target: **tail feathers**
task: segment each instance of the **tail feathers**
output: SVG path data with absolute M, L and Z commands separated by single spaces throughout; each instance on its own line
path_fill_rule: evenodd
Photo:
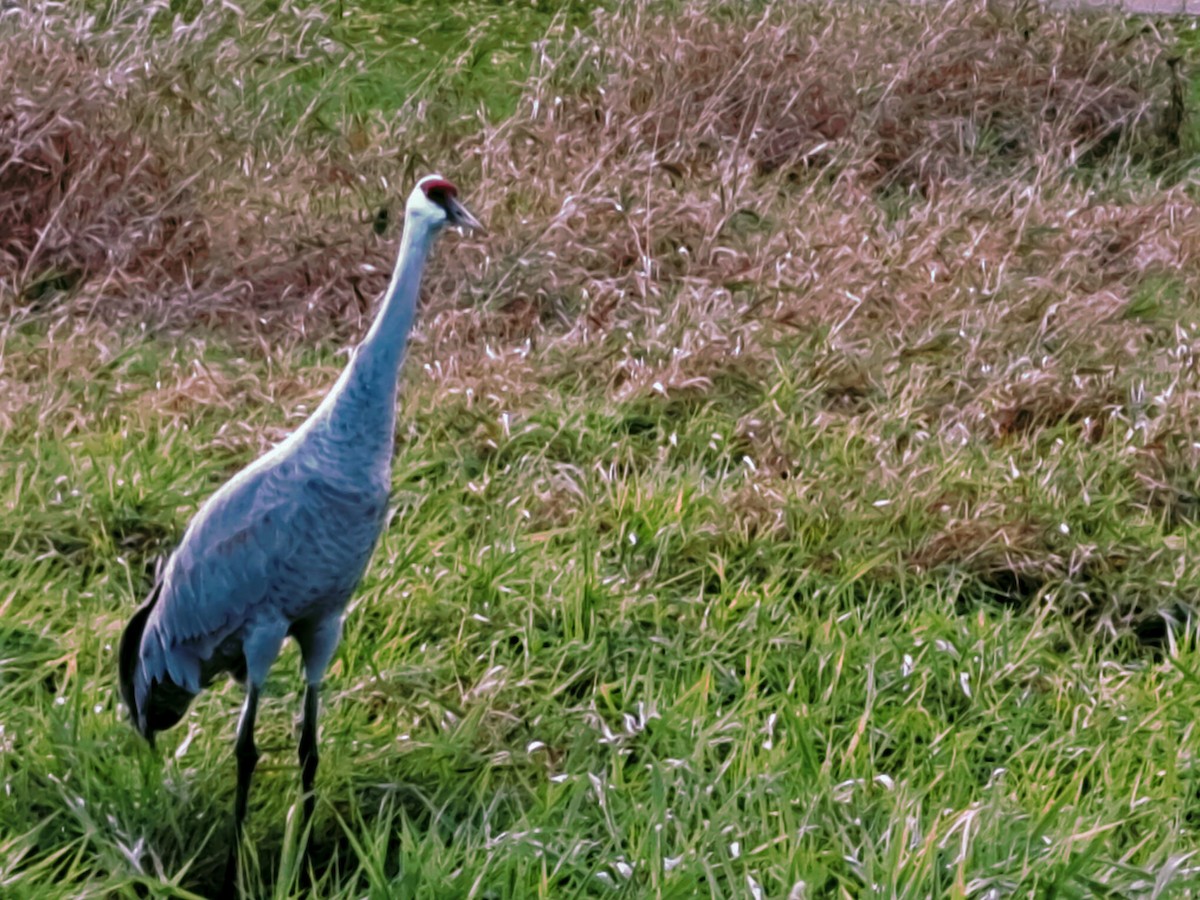
M 141 732 L 152 744 L 155 732 L 167 729 L 177 724 L 186 712 L 195 694 L 169 680 L 152 683 L 146 699 L 144 715 L 138 725 Z
M 160 581 L 154 588 L 147 600 L 135 613 L 123 632 L 119 645 L 118 660 L 120 689 L 123 700 L 135 725 L 140 721 L 135 684 L 136 674 L 140 660 L 142 639 L 147 621 L 159 598 L 162 586 Z
M 121 637 L 118 656 L 119 676 L 121 695 L 136 729 L 153 745 L 155 732 L 171 727 L 181 719 L 195 694 L 176 684 L 164 675 L 165 680 L 152 682 L 143 693 L 143 704 L 139 707 L 137 683 L 143 635 L 150 615 L 159 599 L 161 591 L 161 581 L 154 589 L 147 600 L 134 614 Z

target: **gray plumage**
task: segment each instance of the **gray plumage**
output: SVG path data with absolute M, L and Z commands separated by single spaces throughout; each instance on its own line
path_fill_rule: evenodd
M 250 774 L 254 768 L 253 723 L 259 690 L 287 635 L 299 642 L 308 688 L 301 745 L 307 816 L 311 811 L 311 783 L 316 767 L 316 693 L 339 640 L 344 610 L 366 567 L 385 522 L 393 448 L 398 372 L 415 312 L 423 265 L 436 236 L 448 225 L 481 227 L 457 200 L 455 187 L 436 175 L 422 179 L 409 197 L 399 258 L 385 300 L 370 331 L 337 382 L 311 417 L 290 437 L 228 481 L 199 509 L 161 575 L 161 580 L 126 628 L 119 653 L 122 696 L 137 730 L 153 744 L 155 733 L 178 722 L 193 697 L 219 674 L 228 672 L 247 684 L 248 694 L 238 738 L 239 792 L 234 832 L 240 832 Z

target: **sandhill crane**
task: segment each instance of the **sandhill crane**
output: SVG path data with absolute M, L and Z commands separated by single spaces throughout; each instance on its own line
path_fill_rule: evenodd
M 287 635 L 299 643 L 306 683 L 299 750 L 306 824 L 313 811 L 313 785 L 318 763 L 317 738 L 318 695 L 323 676 L 339 642 L 345 606 L 365 570 L 384 523 L 389 492 L 399 370 L 416 308 L 423 266 L 437 235 L 450 224 L 480 231 L 483 227 L 458 200 L 456 187 L 438 175 L 422 177 L 408 199 L 399 256 L 387 293 L 374 323 L 332 390 L 309 418 L 287 439 L 225 483 L 196 513 L 147 601 L 136 611 L 121 637 L 119 653 L 121 696 L 138 731 L 153 745 L 156 733 L 179 722 L 194 696 L 224 671 L 246 684 L 246 698 L 238 727 L 235 753 L 238 769 L 234 814 L 234 839 L 226 869 L 226 889 L 231 890 L 252 775 L 259 757 L 253 735 L 260 691 Z

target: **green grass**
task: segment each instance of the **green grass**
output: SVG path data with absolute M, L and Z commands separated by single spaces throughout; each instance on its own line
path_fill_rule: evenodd
M 1080 200 L 1071 177 L 1010 215 L 1020 223 L 999 277 L 963 262 L 939 283 L 927 267 L 1009 238 L 1006 195 L 924 197 L 918 190 L 839 193 L 852 175 L 762 176 L 708 232 L 689 217 L 709 185 L 696 175 L 671 222 L 653 221 L 655 277 L 645 293 L 608 270 L 602 233 L 571 244 L 546 224 L 537 245 L 518 229 L 550 201 L 515 179 L 493 205 L 494 259 L 449 236 L 430 273 L 451 298 L 432 297 L 406 367 L 389 525 L 353 603 L 324 694 L 317 814 L 310 835 L 300 835 L 296 727 L 302 685 L 294 646 L 275 667 L 258 719 L 261 760 L 251 796 L 245 871 L 251 897 L 1174 897 L 1200 893 L 1200 640 L 1192 610 L 1199 590 L 1198 277 L 1191 267 L 1118 267 L 1125 226 L 1152 233 L 1169 188 L 1134 166 Z M 114 653 L 121 629 L 199 504 L 226 478 L 295 426 L 334 380 L 345 357 L 329 333 L 207 328 L 142 329 L 61 307 L 15 311 L 0 334 L 0 898 L 190 897 L 217 891 L 229 841 L 239 689 L 218 684 L 152 752 L 122 718 Z M 431 60 L 473 45 L 474 61 L 452 77 L 436 140 L 485 154 L 458 129 L 519 120 L 520 45 L 554 21 L 581 22 L 584 9 L 494 6 L 474 38 L 464 6 L 377 4 L 331 34 L 355 46 L 381 34 L 380 67 L 361 77 L 292 82 L 292 63 L 276 61 L 289 88 L 328 90 L 337 121 L 387 109 Z M 689 270 L 674 249 L 687 242 L 699 268 L 706 240 L 746 266 Z M 776 269 L 745 273 L 779 234 L 794 234 Z M 769 300 L 817 294 L 796 316 L 752 313 Z M 1197 240 L 1183 206 L 1168 236 Z M 632 298 L 614 313 L 601 306 L 614 283 Z M 797 273 L 795 259 L 813 260 L 822 281 Z M 420 56 L 405 57 L 411 33 L 427 37 Z M 508 170 L 481 167 L 499 194 Z M 614 317 L 581 337 L 578 319 Z M 521 325 L 518 300 L 536 310 L 533 324 Z
M 384 0 L 369 0 L 363 4 L 341 4 L 343 30 L 336 32 L 339 41 L 370 54 L 371 64 L 343 92 L 348 107 L 357 112 L 394 110 L 429 83 L 436 84 L 447 107 L 459 116 L 483 108 L 490 119 L 501 120 L 513 112 L 529 67 L 530 46 L 553 28 L 585 27 L 589 22 L 592 5 L 569 0 L 539 0 L 521 5 L 482 0 L 460 3 L 391 3 Z
M 240 86 L 247 102 L 269 103 L 283 99 L 285 115 L 335 129 L 344 122 L 396 115 L 417 97 L 428 98 L 438 128 L 466 128 L 480 109 L 493 121 L 512 114 L 529 70 L 531 45 L 552 33 L 587 26 L 597 5 L 569 0 L 538 0 L 515 5 L 487 0 L 397 2 L 354 0 L 297 6 L 268 0 L 234 17 L 217 34 L 243 38 L 261 28 L 270 33 L 283 23 L 302 22 L 299 40 L 281 58 L 255 60 L 257 71 Z M 210 7 L 195 0 L 175 0 L 158 15 L 159 28 L 167 32 L 181 21 L 193 22 Z M 122 8 L 119 0 L 90 3 L 97 10 Z
M 870 459 L 848 434 L 824 434 L 779 525 L 757 521 L 750 500 L 757 479 L 733 438 L 739 422 L 797 387 L 780 380 L 689 409 L 665 403 L 616 404 L 587 389 L 552 391 L 511 411 L 508 428 L 480 401 L 449 411 L 439 388 L 410 367 L 403 440 L 395 465 L 395 515 L 354 604 L 326 692 L 314 849 L 320 896 L 720 896 L 764 896 L 857 894 L 1127 896 L 1165 876 L 1186 885 L 1200 781 L 1194 762 L 1200 652 L 1192 626 L 1175 632 L 1169 656 L 1149 656 L 1081 635 L 1051 602 L 1032 612 L 965 597 L 961 581 L 906 571 L 902 554 L 924 536 L 921 504 L 882 492 L 842 493 L 863 478 Z M 198 501 L 254 451 L 257 433 L 280 424 L 278 410 L 247 396 L 212 411 L 199 404 L 164 419 L 154 382 L 200 365 L 228 378 L 267 377 L 266 363 L 152 340 L 124 347 L 111 336 L 112 364 L 56 372 L 52 390 L 5 432 L 0 490 L 6 509 L 2 648 L 4 869 L 5 896 L 134 896 L 139 883 L 159 896 L 211 889 L 221 872 L 234 771 L 231 744 L 239 698 L 233 685 L 208 693 L 155 756 L 119 718 L 112 653 L 124 618 L 148 584 L 147 560 L 168 549 Z M 285 896 L 297 889 L 295 718 L 299 705 L 298 659 L 290 649 L 277 667 L 259 722 L 265 756 L 252 796 L 253 892 Z M 1030 514 L 1047 523 L 1062 520 L 1138 549 L 1163 541 L 1153 522 L 1133 523 L 1099 470 L 1095 490 L 1106 498 L 1089 523 L 1069 491 L 1047 493 Z M 1003 477 L 1000 458 L 951 455 L 936 461 L 939 479 Z M 1111 576 L 1116 591 L 1171 574 L 1140 559 Z M 32 333 L 8 339 L 7 354 L 54 354 L 54 341 Z M 1097 454 L 1068 433 L 1058 455 L 1073 474 Z M 316 391 L 335 373 L 330 359 L 297 373 Z M 804 430 L 802 393 L 783 416 Z M 1033 465 L 1013 486 L 1027 492 L 1040 477 Z M 1195 573 L 1169 593 L 1192 595 Z M 271 360 L 275 377 L 292 358 Z

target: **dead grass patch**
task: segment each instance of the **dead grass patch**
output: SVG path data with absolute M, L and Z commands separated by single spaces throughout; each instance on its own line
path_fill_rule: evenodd
M 771 6 L 753 15 L 696 3 L 667 14 L 640 7 L 599 14 L 594 33 L 546 41 L 515 116 L 452 148 L 421 132 L 421 106 L 372 122 L 348 121 L 316 136 L 305 119 L 291 128 L 269 127 L 291 95 L 223 88 L 223 73 L 251 66 L 227 35 L 239 28 L 284 53 L 323 32 L 322 12 L 282 10 L 265 19 L 206 10 L 185 26 L 190 53 L 152 11 L 105 24 L 64 13 L 42 15 L 38 42 L 26 41 L 34 15 L 11 10 L 0 25 L 0 81 L 8 92 L 1 193 L 16 227 L 1 249 L 8 305 L 44 296 L 88 315 L 281 334 L 358 330 L 386 279 L 392 247 L 370 235 L 371 198 L 399 190 L 396 146 L 416 156 L 459 157 L 474 201 L 499 226 L 488 245 L 460 251 L 461 265 L 437 268 L 428 294 L 456 303 L 468 283 L 503 311 L 491 328 L 502 339 L 523 339 L 544 328 L 595 332 L 627 327 L 639 309 L 696 320 L 697 294 L 710 298 L 703 321 L 726 332 L 741 328 L 750 314 L 803 328 L 837 321 L 865 298 L 856 318 L 911 320 L 926 303 L 946 304 L 938 279 L 951 279 L 966 246 L 983 260 L 1010 264 L 1035 215 L 1077 162 L 1124 149 L 1154 159 L 1169 153 L 1175 79 L 1165 40 L 1116 18 L 1000 10 L 996 4 L 963 3 L 934 11 L 904 4 Z M 1061 239 L 1118 269 L 1147 243 L 1147 210 L 1078 234 L 1085 216 Z M 323 51 L 345 67 L 356 58 L 349 47 Z
M 0 291 L 36 302 L 54 292 L 67 292 L 89 280 L 114 275 L 170 283 L 179 279 L 205 250 L 204 229 L 192 218 L 187 176 L 174 170 L 161 134 L 138 128 L 127 106 L 145 103 L 149 90 L 142 76 L 123 67 L 98 66 L 85 52 L 52 35 L 23 32 L 24 41 L 8 40 L 0 50 L 0 213 L 6 224 L 0 243 Z

